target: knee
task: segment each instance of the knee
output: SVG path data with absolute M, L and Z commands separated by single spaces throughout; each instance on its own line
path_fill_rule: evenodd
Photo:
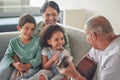
M 39 76 L 39 80 L 48 80 L 46 76 L 42 74 Z
M 0 74 L 4 74 L 2 73 L 6 72 L 9 73 L 7 71 L 11 70 L 10 69 L 10 67 L 8 66 L 0 66 Z

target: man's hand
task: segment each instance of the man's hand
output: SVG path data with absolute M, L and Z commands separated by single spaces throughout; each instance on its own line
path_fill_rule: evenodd
M 75 66 L 71 60 L 69 59 L 67 60 L 69 65 L 67 67 L 63 68 L 58 67 L 58 70 L 60 73 L 73 78 L 76 80 L 86 80 L 82 75 L 78 73 Z
M 72 61 L 68 60 L 67 59 L 68 65 L 68 66 L 64 68 L 59 68 L 58 66 L 58 69 L 61 74 L 65 74 L 67 76 L 72 76 L 74 74 L 72 73 L 76 71 L 76 69 Z

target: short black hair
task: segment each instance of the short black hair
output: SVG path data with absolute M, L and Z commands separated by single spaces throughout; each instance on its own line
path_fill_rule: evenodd
M 26 14 L 21 15 L 18 22 L 18 26 L 23 27 L 25 23 L 26 25 L 27 22 L 35 24 L 33 25 L 36 26 L 36 22 L 33 16 L 29 13 L 24 13 Z
M 56 2 L 52 1 L 46 1 L 43 5 L 40 10 L 40 14 L 41 12 L 43 14 L 48 7 L 50 7 L 56 10 L 58 13 L 59 15 L 60 10 L 58 4 Z
M 56 32 L 57 31 L 59 31 L 63 33 L 64 36 L 65 31 L 63 29 L 60 25 L 54 24 L 56 25 L 49 25 L 42 29 L 42 31 L 40 33 L 40 38 L 41 46 L 42 48 L 51 46 L 47 43 L 47 39 L 48 40 L 51 38 L 52 34 Z

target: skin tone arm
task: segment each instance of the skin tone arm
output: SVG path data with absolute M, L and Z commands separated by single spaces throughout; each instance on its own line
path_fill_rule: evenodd
M 24 64 L 20 62 L 18 57 L 19 56 L 15 55 L 13 56 L 16 62 L 12 63 L 13 66 L 19 71 L 25 71 L 31 68 L 32 66 L 30 63 Z
M 23 72 L 22 71 L 18 71 L 17 69 L 16 77 L 15 80 L 16 80 L 16 78 L 17 78 L 23 74 Z M 15 61 L 15 62 L 19 62 L 19 59 L 17 55 L 15 54 L 13 57 Z
M 58 62 L 59 56 L 59 55 L 56 51 L 56 54 L 55 52 L 49 60 L 48 60 L 47 56 L 42 55 L 43 64 L 42 62 L 42 64 L 44 69 L 49 69 L 51 67 L 52 63 L 57 62 Z
M 75 67 L 73 63 L 73 62 L 68 60 L 68 65 L 69 63 L 68 67 L 62 69 L 58 68 L 58 69 L 60 73 L 73 78 L 76 80 L 86 80 L 84 77 L 77 72 Z

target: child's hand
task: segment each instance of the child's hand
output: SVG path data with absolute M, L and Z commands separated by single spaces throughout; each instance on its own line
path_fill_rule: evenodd
M 17 55 L 16 54 L 12 57 L 14 58 L 15 62 L 19 62 L 19 59 Z
M 54 62 L 59 62 L 59 56 L 58 52 L 56 52 L 52 55 L 51 60 Z
M 25 65 L 20 62 L 15 62 L 17 63 L 13 63 L 13 66 L 19 71 L 24 71 L 25 70 L 24 66 Z
M 17 71 L 16 78 L 18 78 L 18 77 L 23 75 L 23 72 L 21 71 Z
M 23 65 L 25 70 L 27 70 L 31 68 L 32 66 L 32 64 L 30 63 L 25 64 Z
M 18 69 L 15 77 L 15 79 L 12 80 L 18 80 L 17 77 L 18 78 L 24 74 L 24 73 L 28 73 L 28 70 L 24 71 L 18 71 Z

